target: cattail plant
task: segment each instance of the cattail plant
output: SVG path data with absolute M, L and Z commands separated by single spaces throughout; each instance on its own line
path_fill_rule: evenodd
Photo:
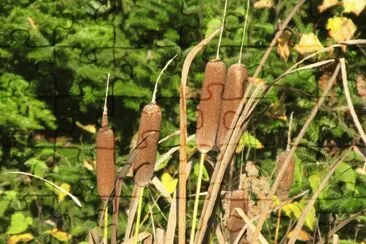
M 103 113 L 102 118 L 101 127 L 97 133 L 96 140 L 96 166 L 97 186 L 97 190 L 99 195 L 103 201 L 107 201 L 114 188 L 115 176 L 116 171 L 115 162 L 115 140 L 113 131 L 108 125 L 107 100 L 110 74 L 108 74 L 107 83 Z
M 246 66 L 241 63 L 242 55 L 247 23 L 250 1 L 248 0 L 247 3 L 247 8 L 246 15 L 243 28 L 243 32 L 241 42 L 241 46 L 239 54 L 238 63 L 230 66 L 227 73 L 226 78 L 222 99 L 220 112 L 220 116 L 216 141 L 216 146 L 220 149 L 223 145 L 231 124 L 241 100 L 243 97 L 245 90 L 245 83 L 248 79 L 248 74 Z
M 226 226 L 229 233 L 229 237 L 230 243 L 234 243 L 238 235 L 245 223 L 243 219 L 241 217 L 235 210 L 235 208 L 239 208 L 242 209 L 245 214 L 248 214 L 248 207 L 249 209 L 248 202 L 248 193 L 246 189 L 240 189 L 239 187 L 239 189 L 232 192 L 229 198 L 229 215 L 228 220 Z
M 157 86 L 161 76 L 176 56 L 169 60 L 159 74 L 156 81 L 151 102 L 144 107 L 141 115 L 137 139 L 137 145 L 133 153 L 132 166 L 136 185 L 139 187 L 138 194 L 139 201 L 138 202 L 137 219 L 135 229 L 134 243 L 138 244 L 138 237 L 141 214 L 142 206 L 142 200 L 144 187 L 148 185 L 153 176 L 156 159 L 157 150 L 161 124 L 162 115 L 160 107 L 156 103 Z
M 218 123 L 219 125 L 221 100 L 226 74 L 226 66 L 224 62 L 220 60 L 220 48 L 222 36 L 223 33 L 227 6 L 227 0 L 225 2 L 221 31 L 217 48 L 216 59 L 210 61 L 206 64 L 203 84 L 202 84 L 200 101 L 197 110 L 196 141 L 198 151 L 201 153 L 200 159 L 199 172 L 196 189 L 196 193 L 193 212 L 190 239 L 190 244 L 194 243 L 194 238 L 197 219 L 198 206 L 201 184 L 204 164 L 205 154 L 212 150 L 215 145 L 217 134 Z

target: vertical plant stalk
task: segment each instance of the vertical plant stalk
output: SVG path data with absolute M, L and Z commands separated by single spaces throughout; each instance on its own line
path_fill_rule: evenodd
M 191 227 L 190 242 L 188 243 L 193 244 L 194 242 L 194 237 L 197 220 L 198 207 L 199 203 L 200 190 L 201 188 L 202 178 L 204 163 L 205 157 L 205 153 L 201 153 L 200 157 L 199 168 L 199 172 L 196 189 L 196 194 L 195 199 L 193 212 L 192 219 L 192 225 Z
M 156 95 L 157 91 L 158 83 L 163 73 L 168 67 L 172 61 L 176 58 L 178 54 L 177 54 L 171 58 L 166 64 L 160 72 L 156 80 L 153 93 L 152 99 L 151 103 L 156 103 Z
M 138 193 L 139 191 L 138 205 L 137 216 L 135 230 L 134 240 L 134 244 L 138 244 L 138 239 L 140 224 L 141 214 L 142 210 L 142 206 L 143 202 L 142 203 L 143 197 L 144 187 L 139 187 Z
M 316 115 L 320 107 L 333 86 L 336 80 L 336 78 L 340 71 L 340 64 L 338 64 L 331 78 L 328 83 L 327 87 L 320 99 L 311 112 L 304 125 L 296 138 L 292 147 L 288 154 L 288 155 L 279 172 L 272 186 L 267 199 L 272 199 L 285 172 L 287 168 L 296 149 L 313 119 Z M 257 225 L 256 231 L 251 241 L 252 244 L 256 241 L 257 237 L 261 230 L 267 216 L 270 205 L 270 200 L 269 203 L 265 204 L 259 219 Z
M 240 50 L 239 55 L 238 64 L 241 64 L 243 49 L 244 42 L 245 38 L 246 30 L 248 19 L 250 4 L 250 0 L 247 0 L 247 7 L 245 15 L 245 19 L 243 28 L 243 32 L 241 42 Z
M 186 216 L 186 196 L 187 164 L 187 113 L 186 115 L 187 99 L 186 97 L 187 89 L 186 89 L 189 70 L 192 62 L 194 58 L 198 53 L 201 50 L 217 35 L 221 28 L 216 30 L 192 49 L 185 58 L 182 70 L 181 78 L 180 93 L 180 131 L 179 166 L 179 187 L 177 197 L 178 195 L 178 206 L 177 210 L 179 210 L 178 218 L 178 244 L 185 244 Z
M 106 244 L 108 243 L 108 206 L 106 206 L 104 213 L 104 224 L 103 239 L 103 243 Z
M 226 16 L 227 4 L 227 0 L 225 0 L 224 10 L 222 22 L 222 26 L 221 27 L 219 39 L 217 48 L 216 59 L 219 60 L 220 60 L 220 49 L 222 37 L 223 32 L 225 23 Z
M 348 86 L 347 73 L 345 64 L 345 60 L 346 59 L 342 58 L 340 60 L 342 75 L 342 81 L 345 95 L 350 112 L 356 127 L 365 145 L 366 145 L 366 136 L 364 131 L 361 125 L 357 115 L 354 108 L 351 98 Z
M 219 155 L 220 161 L 216 166 L 211 179 L 210 186 L 208 190 L 208 194 L 205 200 L 204 206 L 202 211 L 197 233 L 196 236 L 196 240 L 198 243 L 202 243 L 207 227 L 208 222 L 213 210 L 214 205 L 216 201 L 222 179 L 227 166 L 235 150 L 235 146 L 239 140 L 241 134 L 245 129 L 247 125 L 248 114 L 243 112 L 244 106 L 250 109 L 247 103 L 248 94 L 254 94 L 253 90 L 253 86 L 251 82 L 246 90 L 243 98 L 241 101 L 230 127 L 234 129 L 230 129 L 226 137 L 225 141 L 228 142 L 226 146 Z M 284 22 L 280 29 L 276 34 L 265 54 L 262 58 L 259 65 L 256 70 L 253 78 L 256 79 L 261 71 L 272 49 L 294 15 L 300 7 L 306 0 L 300 0 L 296 6 L 293 9 Z M 259 85 L 254 91 L 261 91 L 264 86 Z M 256 103 L 252 108 L 253 110 Z
M 323 189 L 325 188 L 330 178 L 333 174 L 337 168 L 339 164 L 343 162 L 344 159 L 351 150 L 349 147 L 347 150 L 343 152 L 341 156 L 336 159 L 329 169 L 327 174 L 323 179 L 312 196 L 305 208 L 303 209 L 302 214 L 298 220 L 297 224 L 296 225 L 288 242 L 288 244 L 293 244 L 295 243 L 299 233 L 301 230 L 307 216 L 315 202 L 318 197 Z

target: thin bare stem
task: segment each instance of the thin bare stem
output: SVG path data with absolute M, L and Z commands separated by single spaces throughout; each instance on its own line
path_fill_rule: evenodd
M 106 88 L 105 97 L 103 112 L 103 114 L 107 114 L 107 101 L 108 93 L 109 85 L 110 77 L 110 73 L 108 73 L 107 80 Z
M 290 116 L 290 118 L 288 132 L 287 145 L 286 150 L 289 151 L 291 146 L 291 140 L 292 128 L 293 116 L 294 112 L 292 112 Z
M 175 56 L 168 61 L 164 67 L 160 72 L 155 82 L 155 83 L 152 99 L 151 103 L 156 103 L 156 96 L 158 83 L 163 73 L 168 67 L 172 61 L 176 58 L 178 54 L 175 55 Z
M 106 244 L 108 243 L 108 206 L 106 206 L 104 213 L 104 226 L 103 239 L 103 243 Z
M 217 48 L 216 59 L 219 60 L 220 60 L 220 49 L 222 37 L 223 32 L 225 23 L 226 16 L 227 4 L 227 0 L 225 0 L 224 10 L 222 22 L 222 26 L 221 27 L 219 39 Z
M 345 59 L 343 58 L 340 59 L 342 74 L 343 88 L 349 109 L 354 122 L 359 133 L 365 145 L 366 145 L 366 137 L 365 132 L 364 132 L 357 115 L 354 108 L 351 98 L 348 86 L 347 73 L 345 63 Z
M 180 109 L 179 113 L 180 119 L 180 131 L 179 166 L 179 190 L 177 195 L 179 199 L 178 202 L 179 215 L 178 216 L 178 244 L 186 244 L 185 240 L 186 222 L 186 191 L 187 169 L 187 108 L 187 99 L 186 95 L 187 85 L 187 81 L 190 67 L 192 62 L 194 58 L 198 53 L 201 50 L 217 35 L 221 28 L 216 30 L 209 36 L 194 47 L 192 49 L 185 58 L 183 66 L 181 75 L 180 98 Z
M 243 48 L 244 42 L 246 31 L 246 30 L 248 19 L 250 4 L 250 0 L 247 0 L 247 7 L 245 15 L 245 19 L 243 28 L 243 32 L 241 41 L 241 45 L 239 54 L 239 58 L 238 62 L 239 64 L 241 63 Z
M 78 198 L 59 186 L 52 182 L 36 175 L 33 175 L 33 174 L 20 171 L 13 171 L 9 172 L 5 172 L 1 174 L 18 174 L 30 176 L 41 180 L 51 185 L 57 189 L 65 194 L 66 194 L 80 207 L 82 207 L 82 205 Z
M 201 186 L 203 171 L 205 155 L 205 153 L 201 153 L 201 155 L 199 165 L 199 173 L 197 181 L 196 192 L 195 200 L 194 205 L 193 213 L 192 218 L 192 225 L 191 227 L 190 242 L 188 243 L 192 244 L 194 243 L 195 227 L 196 229 L 197 217 L 198 210 L 199 198 L 200 194 Z

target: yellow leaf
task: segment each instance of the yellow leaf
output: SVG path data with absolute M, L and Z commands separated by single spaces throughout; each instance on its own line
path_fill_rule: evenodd
M 310 33 L 306 34 L 302 34 L 302 35 L 298 44 L 295 45 L 295 50 L 301 54 L 303 55 L 308 54 L 319 51 L 319 50 L 323 49 L 323 45 L 320 42 L 317 36 L 313 33 Z
M 287 31 L 284 31 L 280 37 L 278 38 L 277 43 L 277 52 L 280 56 L 282 58 L 286 61 L 287 61 L 290 54 L 290 50 L 288 44 L 289 41 L 291 37 L 291 32 Z
M 51 235 L 53 237 L 62 242 L 65 242 L 70 240 L 72 235 L 66 232 L 61 231 L 56 228 L 53 229 L 45 232 Z
M 95 162 L 93 161 L 89 162 L 88 160 L 84 160 L 83 163 L 84 167 L 91 171 L 94 171 L 95 166 Z
M 320 5 L 318 7 L 319 12 L 321 13 L 328 9 L 329 8 L 333 7 L 334 6 L 338 5 L 338 0 L 323 0 L 323 3 Z
M 366 5 L 366 0 L 343 0 L 343 3 L 344 11 L 342 12 L 349 13 L 351 12 L 358 16 L 364 9 Z
M 272 0 L 258 0 L 260 1 L 256 1 L 254 4 L 254 8 L 260 9 L 265 8 L 272 8 L 274 5 Z
M 28 242 L 34 239 L 33 235 L 29 233 L 26 233 L 22 234 L 9 236 L 11 237 L 8 240 L 8 244 L 17 244 L 19 242 Z
M 302 230 L 301 229 L 297 236 L 297 240 L 302 241 L 309 241 L 311 238 L 311 236 L 306 232 Z M 287 236 L 288 239 L 289 237 L 289 240 L 292 236 L 293 234 L 293 230 L 292 232 L 291 230 Z
M 64 200 L 67 195 L 66 193 L 56 189 L 55 191 L 58 196 L 58 202 L 62 202 Z M 60 186 L 60 187 L 68 192 L 70 192 L 71 188 L 71 186 L 70 185 L 66 183 L 62 183 Z
M 95 134 L 97 130 L 96 129 L 95 125 L 90 124 L 86 125 L 81 124 L 79 121 L 76 121 L 75 125 L 84 130 L 92 134 Z
M 357 29 L 352 20 L 344 17 L 334 17 L 329 19 L 328 18 L 327 29 L 329 30 L 329 34 L 335 41 L 340 42 L 351 39 Z
M 168 172 L 164 172 L 161 177 L 161 181 L 165 188 L 169 193 L 173 193 L 175 191 L 176 185 L 178 181 L 178 179 L 176 179 L 172 178 L 170 174 Z

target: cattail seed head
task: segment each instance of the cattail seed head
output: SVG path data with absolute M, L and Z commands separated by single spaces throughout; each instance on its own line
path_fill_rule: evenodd
M 160 107 L 154 103 L 150 103 L 144 107 L 141 116 L 139 128 L 137 141 L 137 145 L 133 154 L 133 169 L 135 181 L 137 185 L 141 187 L 147 185 L 151 179 L 154 173 L 154 169 L 155 165 L 158 142 L 160 134 L 161 120 L 162 115 Z
M 276 193 L 278 197 L 281 201 L 287 199 L 290 190 L 293 183 L 294 178 L 295 162 L 295 158 L 293 155 L 290 159 L 288 166 L 286 169 L 285 173 L 284 173 L 276 191 Z M 285 161 L 289 154 L 289 151 L 285 151 L 281 152 L 278 158 L 277 163 L 276 175 L 279 175 L 278 174 L 282 167 L 285 162 Z
M 247 191 L 244 189 L 240 189 L 233 191 L 229 199 L 229 209 L 230 213 L 229 218 L 227 224 L 227 228 L 229 232 L 230 236 L 230 240 L 232 244 L 233 243 L 245 223 L 243 219 L 240 216 L 235 210 L 235 208 L 239 208 L 243 210 L 244 213 L 248 214 L 248 207 L 249 203 Z
M 248 74 L 245 65 L 241 64 L 234 64 L 229 67 L 226 78 L 222 99 L 220 115 L 220 120 L 218 128 L 216 143 L 217 147 L 221 148 L 223 146 L 225 138 L 235 115 L 237 109 L 244 94 L 245 88 L 245 82 L 248 78 Z
M 205 70 L 204 80 L 202 85 L 200 102 L 198 106 L 197 113 L 197 117 L 196 138 L 197 146 L 198 150 L 202 153 L 206 153 L 214 147 L 215 143 L 220 115 L 221 98 L 223 90 L 226 74 L 226 68 L 225 64 L 221 61 L 214 60 L 207 63 Z
M 115 140 L 113 131 L 108 126 L 108 118 L 106 113 L 103 113 L 102 122 L 102 126 L 99 130 L 96 137 L 96 161 L 97 189 L 98 193 L 103 200 L 107 200 L 114 188 L 115 176 L 116 169 L 115 168 Z

